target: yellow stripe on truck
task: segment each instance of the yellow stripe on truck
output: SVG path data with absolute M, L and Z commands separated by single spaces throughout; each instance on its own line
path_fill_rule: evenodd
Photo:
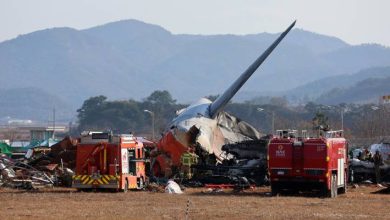
M 81 184 L 101 184 L 99 185 L 109 184 L 111 180 L 112 182 L 113 180 L 115 181 L 119 180 L 119 176 L 109 175 L 102 175 L 99 179 L 95 179 L 88 175 L 76 175 L 72 177 L 75 180 L 80 180 Z
M 105 183 L 103 184 L 108 184 L 109 182 L 109 180 L 107 176 L 104 176 L 100 179 Z
M 87 179 L 88 179 L 89 176 L 85 175 L 84 174 L 81 178 L 81 182 L 83 182 Z
M 86 177 L 84 179 L 83 177 L 81 183 L 83 184 L 87 184 L 90 179 L 88 176 L 84 176 Z
M 79 180 L 81 177 L 81 175 L 74 175 L 72 178 L 75 180 Z
M 93 183 L 94 181 L 94 179 L 90 179 L 90 180 L 87 184 L 89 185 Z

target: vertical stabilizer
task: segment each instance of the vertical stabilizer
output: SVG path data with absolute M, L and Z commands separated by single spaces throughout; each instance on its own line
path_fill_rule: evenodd
M 245 83 L 265 60 L 288 33 L 294 26 L 296 22 L 295 20 L 274 42 L 270 45 L 268 49 L 251 64 L 245 72 L 241 74 L 241 75 L 229 88 L 210 105 L 209 112 L 211 118 L 214 118 L 225 106 L 237 92 Z

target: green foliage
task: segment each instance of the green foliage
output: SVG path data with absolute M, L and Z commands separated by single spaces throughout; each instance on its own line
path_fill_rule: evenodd
M 95 96 L 97 97 L 92 97 L 85 101 L 81 108 L 77 110 L 78 114 L 79 124 L 79 130 L 111 130 L 115 132 L 127 133 L 131 131 L 138 130 L 139 125 L 143 124 L 144 116 L 142 110 L 137 102 L 132 100 L 126 101 L 107 101 L 107 98 L 104 96 Z
M 163 105 L 174 105 L 176 102 L 177 101 L 173 99 L 171 95 L 167 90 L 162 90 L 164 91 L 156 90 L 158 91 L 154 91 L 150 96 L 146 98 L 146 101 L 152 103 L 152 104 Z
M 157 132 L 161 132 L 169 121 L 173 118 L 176 110 L 185 106 L 175 104 L 176 100 L 174 100 L 168 91 L 155 91 L 142 102 L 132 100 L 116 101 L 108 101 L 105 96 L 98 96 L 87 99 L 83 104 L 81 108 L 77 110 L 79 123 L 79 131 L 88 130 L 111 130 L 117 133 L 139 132 L 142 133 L 149 132 L 152 126 L 150 116 L 143 110 L 149 110 L 155 114 L 155 124 Z
M 289 106 L 272 104 L 260 105 L 247 102 L 245 103 L 229 103 L 224 110 L 245 121 L 248 122 L 263 133 L 269 133 L 272 129 L 272 122 L 274 122 L 275 129 L 289 129 L 306 130 L 310 131 L 314 129 L 313 134 L 320 129 L 330 129 L 337 130 L 341 129 L 341 112 L 343 112 L 344 126 L 346 133 L 350 136 L 356 136 L 373 137 L 377 135 L 387 136 L 390 131 L 390 126 L 388 122 L 390 119 L 390 112 L 389 108 L 381 107 L 377 110 L 373 110 L 371 105 L 342 104 L 333 106 L 322 105 L 310 102 L 303 106 L 299 106 L 293 107 Z M 86 130 L 111 130 L 117 133 L 124 133 L 133 132 L 139 134 L 150 134 L 152 127 L 151 115 L 143 110 L 148 110 L 154 113 L 156 138 L 158 138 L 158 134 L 164 131 L 175 116 L 176 111 L 186 107 L 185 105 L 177 104 L 168 91 L 156 91 L 142 101 L 127 100 L 119 101 L 110 101 L 104 96 L 91 97 L 85 101 L 81 108 L 77 110 L 79 122 L 79 131 Z M 264 110 L 258 111 L 259 107 Z
M 328 117 L 323 114 L 325 113 L 317 112 L 315 116 L 312 120 L 313 126 L 313 130 L 322 130 L 326 131 L 330 129 L 328 123 Z

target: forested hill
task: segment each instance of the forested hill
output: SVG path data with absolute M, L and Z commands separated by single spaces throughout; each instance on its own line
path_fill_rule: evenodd
M 2 80 L 2 89 L 36 88 L 60 99 L 74 110 L 81 106 L 84 100 L 92 96 L 104 95 L 111 99 L 131 99 L 140 100 L 156 90 L 168 90 L 180 103 L 188 103 L 206 95 L 222 93 L 279 34 L 262 33 L 249 35 L 175 35 L 162 27 L 135 20 L 124 20 L 103 25 L 84 30 L 78 30 L 70 28 L 53 28 L 22 35 L 14 39 L 0 43 L 0 76 Z M 248 99 L 255 96 L 288 90 L 325 77 L 354 73 L 362 69 L 377 66 L 390 66 L 390 49 L 379 45 L 369 44 L 352 46 L 337 38 L 318 34 L 298 29 L 294 29 L 242 89 L 238 95 L 250 92 Z M 26 110 L 27 117 L 41 117 Z M 279 30 L 283 31 L 289 24 L 281 25 Z M 12 108 L 24 108 L 19 105 L 15 106 L 8 105 Z
M 385 67 L 376 67 L 365 69 L 353 74 L 345 74 L 323 78 L 284 92 L 277 95 L 284 96 L 291 102 L 300 102 L 315 101 L 321 103 L 335 104 L 352 102 L 357 103 L 377 102 L 380 96 L 390 94 L 389 86 L 385 84 L 386 78 L 390 78 L 390 66 Z M 355 91 L 359 88 L 359 92 Z M 344 94 L 337 94 L 341 92 Z M 346 94 L 350 93 L 350 95 Z

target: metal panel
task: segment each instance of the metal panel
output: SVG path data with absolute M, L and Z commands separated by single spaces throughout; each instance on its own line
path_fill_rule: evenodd
M 121 149 L 121 153 L 122 169 L 122 174 L 127 174 L 129 173 L 129 169 L 128 154 L 128 150 L 126 149 Z
M 339 160 L 338 158 L 338 162 L 337 179 L 337 184 L 338 186 L 343 185 L 344 185 L 345 172 L 344 169 L 344 158 L 340 158 Z

